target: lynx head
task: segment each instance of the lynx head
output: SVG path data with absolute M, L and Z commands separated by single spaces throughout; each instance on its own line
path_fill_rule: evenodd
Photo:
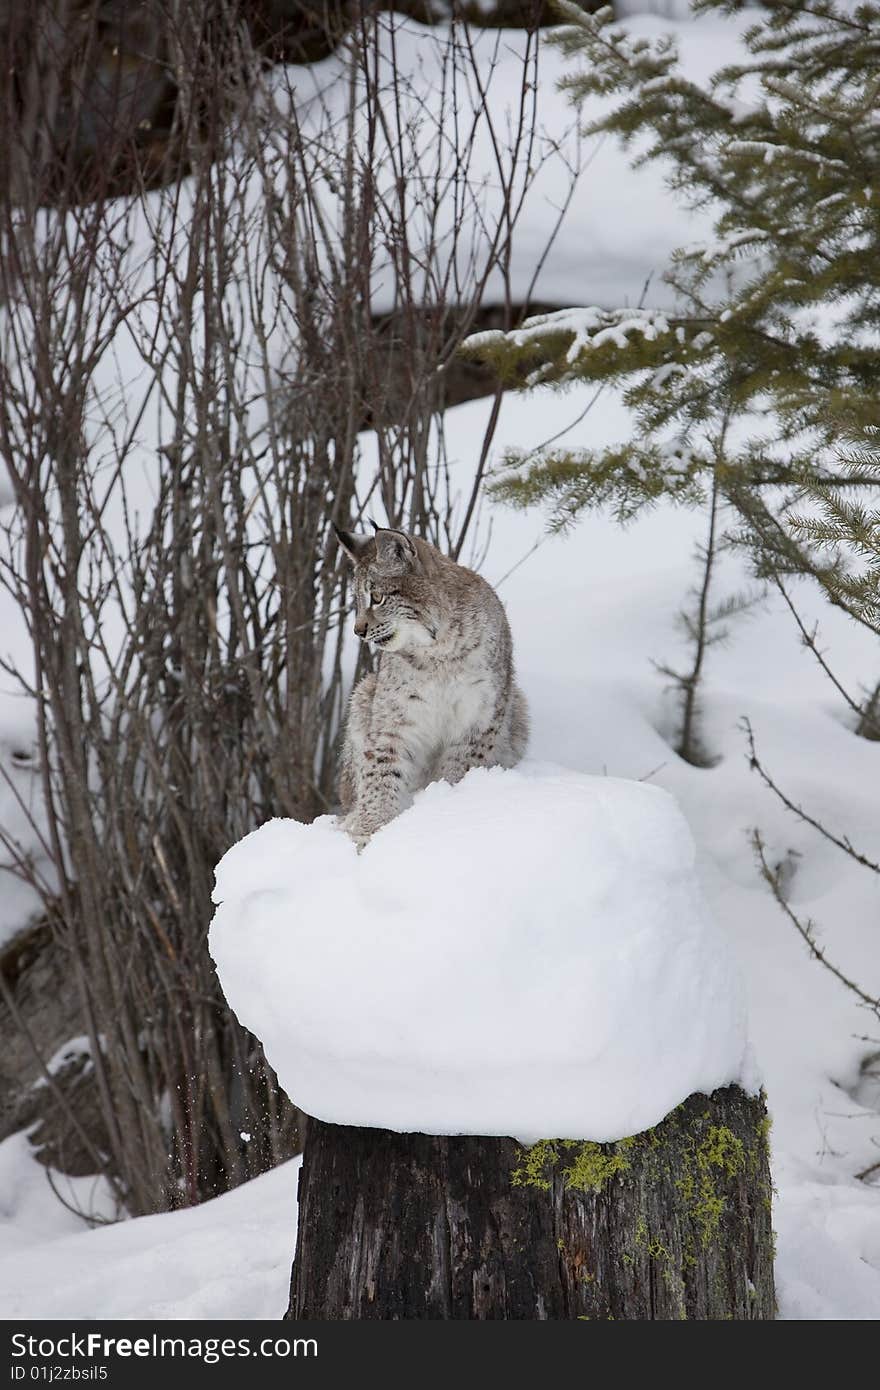
M 356 635 L 379 650 L 405 652 L 430 644 L 436 639 L 440 619 L 433 585 L 425 567 L 424 559 L 414 538 L 401 531 L 376 527 L 374 536 L 357 535 L 334 527 L 339 543 L 354 564 L 354 587 L 356 606 L 354 630 Z

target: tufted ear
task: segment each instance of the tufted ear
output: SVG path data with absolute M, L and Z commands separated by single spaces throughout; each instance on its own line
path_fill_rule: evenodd
M 333 522 L 333 529 L 340 545 L 352 561 L 356 564 L 363 557 L 369 546 L 373 545 L 373 538 L 342 530 Z
M 387 565 L 415 567 L 418 559 L 416 547 L 411 537 L 400 531 L 377 527 L 375 538 L 379 560 Z

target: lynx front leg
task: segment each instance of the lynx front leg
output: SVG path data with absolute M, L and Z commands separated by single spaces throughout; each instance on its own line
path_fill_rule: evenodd
M 399 744 L 391 735 L 381 736 L 375 747 L 364 749 L 357 779 L 355 803 L 343 826 L 361 849 L 375 832 L 394 818 L 406 805 L 412 793 L 412 764 Z
M 444 751 L 436 772 L 437 780 L 445 780 L 453 785 L 461 780 L 468 771 L 475 767 L 487 767 L 495 765 L 496 759 L 495 755 L 498 733 L 497 726 L 486 729 L 470 731 L 464 738 L 449 745 Z
M 406 740 L 409 722 L 396 701 L 377 700 L 374 685 L 358 698 L 353 699 L 349 727 L 345 763 L 350 778 L 351 800 L 342 826 L 361 849 L 373 833 L 391 820 L 406 806 L 416 786 L 416 759 Z

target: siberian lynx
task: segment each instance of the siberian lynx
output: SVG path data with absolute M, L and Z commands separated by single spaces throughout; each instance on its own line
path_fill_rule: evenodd
M 340 793 L 345 828 L 359 846 L 408 805 L 414 793 L 436 779 L 457 782 L 472 767 L 514 766 L 524 754 L 528 736 L 528 706 L 514 679 L 511 632 L 501 603 L 491 586 L 476 573 L 455 563 L 427 542 L 396 530 L 377 528 L 374 538 L 337 531 L 338 539 L 353 563 L 356 606 L 355 634 L 382 654 L 378 672 L 363 677 L 352 694 L 341 764 Z

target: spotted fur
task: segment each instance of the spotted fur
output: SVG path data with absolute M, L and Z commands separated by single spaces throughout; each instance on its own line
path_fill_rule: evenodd
M 512 766 L 522 758 L 528 739 L 527 701 L 515 682 L 510 628 L 498 595 L 481 576 L 449 559 L 427 542 L 399 531 L 379 528 L 373 538 L 337 531 L 338 539 L 354 564 L 355 634 L 382 654 L 377 672 L 363 677 L 351 696 L 340 771 L 340 798 L 345 828 L 359 846 L 407 806 L 415 792 L 437 779 L 457 783 L 471 767 Z

